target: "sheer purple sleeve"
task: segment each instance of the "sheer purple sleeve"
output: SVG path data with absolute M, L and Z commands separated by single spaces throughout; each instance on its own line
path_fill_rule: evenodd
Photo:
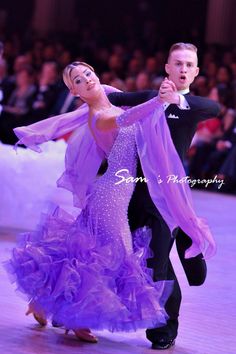
M 116 123 L 119 128 L 128 126 L 133 124 L 139 121 L 147 116 L 158 108 L 162 108 L 162 105 L 158 102 L 157 97 L 155 97 L 144 103 L 126 110 L 126 111 L 116 118 Z
M 16 145 L 22 144 L 26 146 L 35 151 L 40 152 L 41 150 L 38 145 L 47 141 L 55 139 L 75 130 L 79 127 L 87 123 L 88 115 L 88 106 L 85 102 L 84 104 L 74 111 L 62 114 L 48 118 L 27 126 L 23 126 L 15 128 L 14 131 L 19 140 Z M 107 95 L 112 92 L 120 92 L 117 89 L 107 85 L 102 85 L 104 90 Z
M 137 124 L 136 135 L 136 140 L 138 152 L 144 174 L 148 181 L 148 188 L 151 198 L 172 232 L 177 225 L 191 238 L 192 244 L 185 253 L 185 258 L 191 258 L 203 252 L 205 259 L 212 257 L 216 251 L 216 246 L 214 238 L 209 227 L 204 219 L 198 217 L 195 212 L 192 199 L 190 188 L 188 183 L 169 183 L 168 176 L 174 176 L 183 181 L 186 175 L 183 165 L 173 143 L 164 112 L 159 108 L 148 114 L 147 119 L 143 119 Z
M 74 111 L 55 116 L 49 118 L 35 123 L 27 126 L 23 126 L 15 128 L 14 132 L 19 139 L 16 145 L 22 144 L 35 151 L 40 152 L 42 151 L 38 145 L 47 141 L 55 139 L 60 137 L 64 135 L 69 132 L 71 132 L 77 128 L 87 123 L 88 113 L 88 108 L 87 104 L 83 104 L 83 105 Z

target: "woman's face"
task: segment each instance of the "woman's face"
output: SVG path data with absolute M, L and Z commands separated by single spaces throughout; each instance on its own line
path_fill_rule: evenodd
M 96 74 L 88 67 L 81 64 L 72 69 L 70 76 L 72 86 L 71 90 L 70 90 L 73 95 L 78 96 L 79 96 L 84 100 L 95 97 L 101 88 L 99 80 Z

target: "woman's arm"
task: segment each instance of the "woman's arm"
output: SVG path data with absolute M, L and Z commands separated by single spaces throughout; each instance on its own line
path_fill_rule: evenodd
M 149 114 L 153 112 L 158 108 L 162 106 L 162 105 L 156 96 L 154 98 L 144 103 L 137 106 L 131 108 L 119 115 L 109 116 L 109 112 L 100 113 L 96 120 L 96 128 L 102 131 L 107 131 L 124 127 L 131 125 L 135 123 L 145 117 Z
M 82 125 L 87 124 L 88 116 L 88 108 L 87 104 L 84 104 L 74 111 L 65 113 L 42 120 L 28 126 L 23 126 L 14 128 L 14 132 L 19 139 L 16 145 L 22 144 L 34 150 L 39 152 L 41 151 L 38 145 L 47 141 L 55 139 L 64 135 L 69 132 L 71 132 Z

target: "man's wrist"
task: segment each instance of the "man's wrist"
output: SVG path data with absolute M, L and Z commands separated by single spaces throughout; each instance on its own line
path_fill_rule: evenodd
M 176 95 L 175 100 L 176 102 L 175 103 L 176 105 L 180 105 L 181 103 L 180 96 L 177 92 L 176 94 L 175 97 Z

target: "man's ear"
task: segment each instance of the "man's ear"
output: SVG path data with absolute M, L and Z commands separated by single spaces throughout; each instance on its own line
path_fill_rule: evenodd
M 195 77 L 198 76 L 200 68 L 199 70 L 199 67 L 196 68 Z
M 167 62 L 165 65 L 165 70 L 168 75 L 169 73 L 169 64 Z

